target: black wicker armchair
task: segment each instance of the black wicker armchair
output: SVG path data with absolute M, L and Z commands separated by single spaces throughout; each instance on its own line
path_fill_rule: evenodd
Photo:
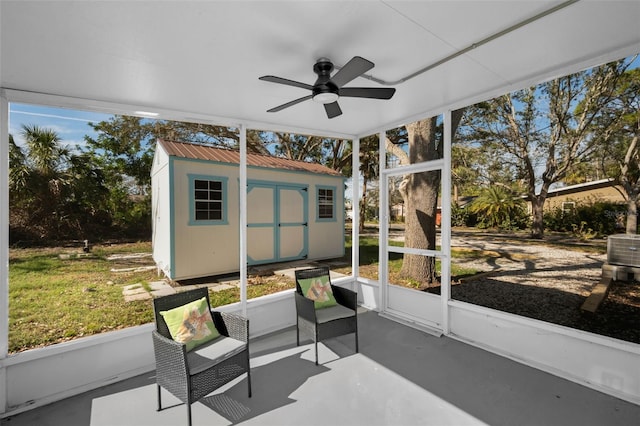
M 304 295 L 301 282 L 310 278 L 329 277 L 329 271 L 329 267 L 318 267 L 316 268 L 295 270 L 296 284 L 295 298 L 297 315 L 296 328 L 297 345 L 300 345 L 300 329 L 313 339 L 315 346 L 315 363 L 318 364 L 318 350 L 317 345 L 319 341 L 355 332 L 355 351 L 358 352 L 357 304 L 357 293 L 351 290 L 331 284 L 330 277 L 328 280 L 337 305 L 316 309 L 315 302 Z
M 161 399 L 161 386 L 186 404 L 188 415 L 188 424 L 191 425 L 191 404 L 199 400 L 213 391 L 243 374 L 247 373 L 248 394 L 251 398 L 251 383 L 249 359 L 249 325 L 247 319 L 229 313 L 212 311 L 212 317 L 216 328 L 222 336 L 188 352 L 185 345 L 173 340 L 166 323 L 160 312 L 169 310 L 206 297 L 209 306 L 208 288 L 200 288 L 153 299 L 156 328 L 152 333 L 156 363 L 156 374 L 158 405 L 158 411 L 162 410 Z

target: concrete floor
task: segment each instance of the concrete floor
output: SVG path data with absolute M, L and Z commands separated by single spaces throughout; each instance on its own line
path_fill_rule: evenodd
M 353 335 L 332 339 L 320 345 L 320 366 L 314 365 L 312 344 L 295 347 L 295 331 L 291 329 L 251 341 L 253 397 L 247 398 L 246 381 L 242 378 L 193 405 L 193 425 L 210 425 L 436 425 L 636 425 L 640 425 L 640 407 L 445 337 L 438 338 L 383 318 L 371 311 L 359 315 L 360 353 L 355 355 Z M 136 425 L 177 425 L 186 423 L 186 408 L 167 393 L 163 393 L 164 411 L 156 412 L 156 391 L 153 372 L 4 419 L 1 424 L 9 426 L 36 425 L 86 425 L 97 426 Z

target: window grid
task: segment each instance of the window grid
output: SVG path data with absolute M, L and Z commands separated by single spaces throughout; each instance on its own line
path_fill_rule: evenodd
M 221 221 L 223 218 L 223 186 L 221 181 L 200 180 L 196 179 L 194 183 L 195 220 L 199 221 L 203 220 L 207 221 L 212 220 Z
M 318 217 L 321 219 L 333 219 L 334 213 L 334 192 L 332 189 L 328 189 L 318 188 Z

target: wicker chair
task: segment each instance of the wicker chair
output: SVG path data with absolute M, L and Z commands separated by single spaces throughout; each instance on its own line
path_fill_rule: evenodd
M 158 411 L 162 410 L 161 399 L 161 386 L 186 404 L 188 415 L 188 424 L 191 425 L 191 404 L 199 400 L 213 391 L 247 372 L 248 394 L 251 398 L 251 383 L 249 359 L 248 320 L 239 316 L 223 312 L 211 311 L 216 329 L 220 332 L 221 336 L 214 340 L 187 352 L 185 345 L 177 342 L 172 339 L 165 321 L 160 312 L 172 309 L 206 296 L 209 305 L 208 288 L 200 288 L 153 299 L 156 328 L 152 333 L 156 364 L 156 374 L 158 405 Z
M 355 332 L 355 351 L 358 352 L 357 304 L 357 293 L 351 290 L 331 284 L 331 289 L 338 305 L 316 310 L 314 301 L 305 297 L 300 284 L 300 280 L 325 276 L 329 276 L 329 267 L 318 267 L 316 268 L 295 270 L 296 284 L 295 298 L 297 315 L 296 326 L 297 345 L 300 345 L 300 330 L 302 330 L 313 339 L 315 346 L 315 364 L 318 365 L 318 350 L 317 345 L 319 341 Z

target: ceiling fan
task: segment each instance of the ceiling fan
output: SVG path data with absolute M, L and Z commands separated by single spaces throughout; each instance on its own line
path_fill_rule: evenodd
M 266 112 L 277 112 L 307 100 L 311 99 L 317 102 L 324 104 L 325 110 L 329 119 L 336 117 L 343 113 L 337 101 L 341 97 L 367 98 L 389 100 L 395 93 L 395 88 L 342 87 L 374 67 L 373 63 L 359 56 L 355 56 L 343 67 L 331 77 L 334 66 L 327 58 L 320 58 L 313 67 L 313 71 L 318 75 L 316 82 L 312 85 L 270 75 L 259 77 L 260 80 L 292 86 L 310 90 L 311 94 L 270 109 Z

